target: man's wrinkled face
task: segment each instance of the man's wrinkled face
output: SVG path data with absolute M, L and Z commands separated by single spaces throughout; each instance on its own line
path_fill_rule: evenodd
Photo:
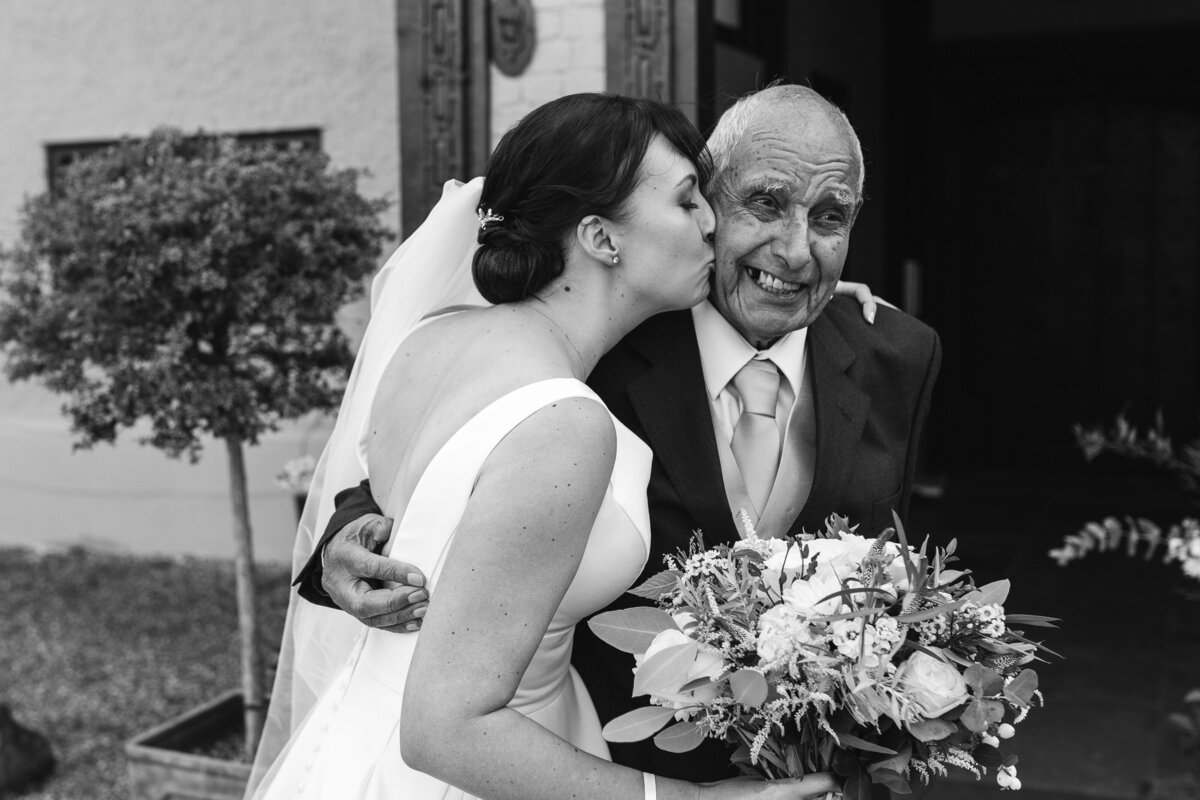
M 733 152 L 727 170 L 715 179 L 709 198 L 716 215 L 716 266 L 709 300 L 751 345 L 762 348 L 784 334 L 811 324 L 832 295 L 847 257 L 850 233 L 860 201 L 856 188 L 861 168 L 843 122 L 817 106 L 799 114 L 796 109 L 758 114 Z

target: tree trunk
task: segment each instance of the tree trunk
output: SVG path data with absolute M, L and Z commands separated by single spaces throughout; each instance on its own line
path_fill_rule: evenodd
M 252 761 L 260 738 L 265 716 L 262 665 L 259 643 L 257 617 L 257 596 L 254 565 L 252 535 L 249 513 L 242 442 L 233 438 L 225 438 L 230 466 L 230 491 L 234 515 L 236 552 L 235 557 L 236 584 L 241 652 L 246 754 Z

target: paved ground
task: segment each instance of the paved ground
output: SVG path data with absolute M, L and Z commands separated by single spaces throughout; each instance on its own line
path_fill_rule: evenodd
M 1061 628 L 1044 632 L 1046 644 L 1066 657 L 1038 668 L 1047 703 L 1019 727 L 1016 747 L 1024 789 L 1019 795 L 1001 792 L 994 784 L 950 783 L 927 794 L 937 800 L 975 800 L 1004 797 L 1031 800 L 1077 800 L 1081 798 L 1138 798 L 1147 779 L 1178 774 L 1186 768 L 1163 721 L 1190 687 L 1200 686 L 1200 605 L 1179 595 L 1188 582 L 1175 569 L 1104 553 L 1060 569 L 1045 553 L 1086 521 L 1110 514 L 1136 513 L 1164 524 L 1189 512 L 1182 496 L 1158 475 L 1096 467 L 1065 474 L 979 474 L 960 476 L 946 483 L 945 495 L 937 501 L 914 499 L 909 522 L 910 540 L 927 534 L 943 545 L 956 536 L 963 565 L 972 569 L 980 583 L 1007 576 L 1013 581 L 1008 610 L 1061 617 Z

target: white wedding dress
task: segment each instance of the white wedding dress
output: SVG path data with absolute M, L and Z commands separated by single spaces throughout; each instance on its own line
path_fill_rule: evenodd
M 406 676 L 420 634 L 389 633 L 358 626 L 355 641 L 347 647 L 330 631 L 327 642 L 300 641 L 302 660 L 304 647 L 345 653 L 343 665 L 330 671 L 316 692 L 314 703 L 252 795 L 263 800 L 297 800 L 301 798 L 419 800 L 468 797 L 457 788 L 406 767 L 401 755 L 399 733 Z M 585 688 L 570 663 L 574 625 L 620 596 L 639 575 L 648 557 L 650 533 L 646 494 L 651 458 L 650 448 L 614 418 L 617 437 L 616 459 L 610 482 L 577 572 L 525 672 L 510 706 L 586 752 L 609 758 L 598 718 Z M 498 398 L 458 429 L 429 463 L 405 505 L 395 497 L 388 503 L 406 509 L 393 528 L 388 552 L 425 572 L 432 602 L 437 603 L 438 576 L 482 463 L 506 434 L 539 409 L 569 396 L 600 400 L 582 381 L 565 378 L 533 382 Z M 323 635 L 319 627 L 304 629 L 309 637 Z M 404 337 L 393 338 L 391 352 Z

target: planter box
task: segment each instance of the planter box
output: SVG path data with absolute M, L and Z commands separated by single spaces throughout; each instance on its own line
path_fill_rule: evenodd
M 132 739 L 126 745 L 131 800 L 241 800 L 250 775 L 251 767 L 248 763 L 232 762 L 192 752 L 243 728 L 241 692 L 232 691 Z

